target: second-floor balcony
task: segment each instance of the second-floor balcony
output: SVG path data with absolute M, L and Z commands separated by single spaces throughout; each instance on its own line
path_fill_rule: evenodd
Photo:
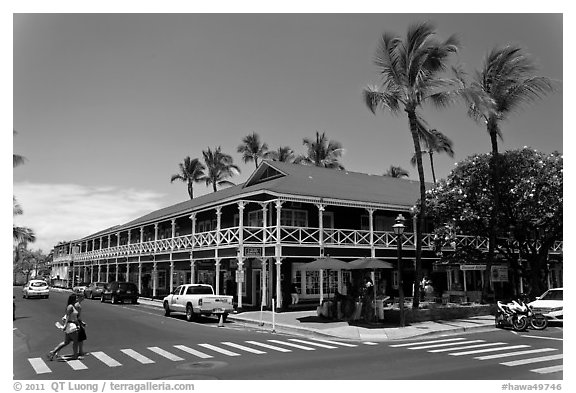
M 275 226 L 263 227 L 251 227 L 243 226 L 226 228 L 174 237 L 115 246 L 107 248 L 81 252 L 74 254 L 74 261 L 85 261 L 108 258 L 144 255 L 171 252 L 178 252 L 219 248 L 239 247 L 243 245 L 254 246 L 292 245 L 311 246 L 344 247 L 388 249 L 397 249 L 397 236 L 391 231 L 378 231 L 343 229 L 304 227 Z M 488 237 L 458 235 L 455 242 L 446 244 L 442 249 L 451 250 L 457 247 L 468 246 L 483 250 L 488 250 Z M 424 233 L 422 240 L 422 246 L 424 250 L 435 250 L 435 234 Z M 416 245 L 414 233 L 404 233 L 402 240 L 402 249 L 414 249 Z M 562 252 L 562 241 L 557 241 L 550 251 L 554 253 Z M 68 255 L 54 259 L 62 262 L 71 257 Z

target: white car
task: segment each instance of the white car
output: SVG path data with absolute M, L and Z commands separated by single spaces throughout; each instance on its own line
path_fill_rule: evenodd
M 49 288 L 47 282 L 43 280 L 29 280 L 23 288 L 23 298 L 37 297 L 49 299 Z
M 563 322 L 563 288 L 556 288 L 547 290 L 542 296 L 536 298 L 536 300 L 528 304 L 533 308 L 534 312 L 540 313 L 547 317 L 551 321 L 556 321 Z

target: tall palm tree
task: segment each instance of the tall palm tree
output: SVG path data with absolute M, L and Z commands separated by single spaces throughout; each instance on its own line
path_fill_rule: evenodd
M 508 116 L 526 105 L 542 98 L 555 90 L 554 82 L 549 78 L 533 75 L 537 69 L 533 60 L 518 45 L 508 45 L 501 47 L 496 47 L 486 56 L 482 69 L 476 72 L 471 85 L 467 84 L 461 72 L 457 74 L 463 87 L 462 94 L 468 104 L 468 113 L 470 117 L 481 124 L 486 124 L 487 131 L 490 137 L 492 157 L 490 163 L 494 207 L 490 220 L 488 233 L 489 237 L 489 247 L 487 257 L 487 268 L 484 275 L 488 278 L 495 252 L 495 246 L 498 229 L 498 214 L 500 207 L 498 138 L 502 138 L 500 122 L 506 120 Z M 484 295 L 489 291 L 489 281 L 485 280 Z
M 193 184 L 203 180 L 205 167 L 197 158 L 192 159 L 187 155 L 183 163 L 179 163 L 179 167 L 180 173 L 171 176 L 171 183 L 176 180 L 180 180 L 187 183 L 187 188 L 190 199 L 193 199 Z
M 409 176 L 409 172 L 399 166 L 397 166 L 391 165 L 389 169 L 384 173 L 384 176 L 398 178 L 407 177 Z
M 36 240 L 36 237 L 33 230 L 29 228 L 25 227 L 19 227 L 13 224 L 13 239 L 14 243 L 18 245 L 21 244 L 25 244 L 33 242 Z M 23 214 L 23 210 L 17 201 L 15 197 L 13 197 L 13 217 Z
M 261 143 L 259 135 L 254 132 L 246 136 L 242 140 L 242 144 L 237 147 L 237 152 L 242 154 L 242 159 L 245 164 L 251 161 L 255 163 L 256 169 L 259 165 L 258 161 L 259 157 L 261 159 L 265 157 L 268 147 L 266 143 Z
M 227 186 L 234 185 L 234 183 L 226 179 L 236 174 L 240 173 L 240 169 L 234 164 L 231 156 L 222 152 L 220 146 L 213 151 L 209 148 L 203 152 L 204 162 L 207 171 L 201 180 L 205 182 L 206 186 L 212 185 L 214 193 L 217 191 L 217 186 Z
M 25 159 L 23 156 L 17 154 L 13 154 L 13 167 L 15 167 L 24 163 Z M 14 129 L 13 132 L 14 137 L 17 133 Z
M 425 182 L 422 162 L 419 132 L 419 114 L 417 110 L 425 103 L 430 102 L 440 107 L 446 106 L 453 101 L 453 94 L 450 90 L 455 81 L 441 78 L 441 73 L 446 69 L 449 56 L 458 50 L 458 40 L 453 36 L 442 42 L 435 39 L 435 27 L 431 24 L 426 22 L 411 26 L 404 41 L 399 37 L 388 33 L 384 34 L 376 54 L 375 63 L 379 69 L 382 79 L 381 88 L 371 87 L 364 90 L 364 100 L 369 109 L 374 113 L 378 107 L 397 115 L 403 112 L 407 114 L 410 131 L 416 156 L 420 187 L 419 216 L 419 223 L 416 227 L 416 270 L 415 285 L 421 280 L 421 270 L 422 228 L 424 227 L 426 211 L 425 206 Z M 415 295 L 412 307 L 418 307 L 419 299 Z
M 433 157 L 434 153 L 445 153 L 454 158 L 453 142 L 450 139 L 440 132 L 435 129 L 431 129 L 426 132 L 421 134 L 420 137 L 426 148 L 426 150 L 422 150 L 420 154 L 428 154 L 430 161 L 432 175 L 434 184 L 436 184 L 436 178 Z M 414 154 L 411 160 L 411 165 L 416 166 L 416 155 Z
M 305 145 L 307 150 L 306 154 L 298 156 L 295 160 L 295 163 L 307 165 L 311 165 L 328 168 L 344 170 L 343 166 L 339 161 L 344 151 L 341 144 L 339 142 L 330 140 L 329 141 L 324 132 L 320 135 L 317 131 L 315 140 L 308 138 L 303 138 L 303 145 Z
M 295 161 L 295 155 L 293 150 L 288 146 L 281 146 L 276 150 L 267 152 L 265 158 L 270 159 L 274 161 L 286 162 L 291 163 Z

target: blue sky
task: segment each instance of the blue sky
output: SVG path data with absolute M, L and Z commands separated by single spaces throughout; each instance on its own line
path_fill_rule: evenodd
M 25 211 L 15 223 L 33 228 L 39 239 L 30 248 L 48 251 L 57 241 L 79 238 L 188 198 L 185 183 L 169 183 L 185 156 L 200 157 L 203 149 L 220 146 L 232 156 L 243 172 L 231 181 L 244 182 L 254 169 L 253 163 L 243 164 L 236 149 L 243 136 L 256 131 L 271 148 L 289 144 L 297 153 L 303 153 L 302 139 L 320 131 L 346 148 L 342 163 L 348 170 L 382 175 L 391 164 L 408 169 L 413 180 L 418 173 L 409 163 L 413 151 L 406 118 L 382 112 L 373 115 L 361 101 L 362 88 L 379 82 L 373 59 L 381 36 L 385 31 L 404 36 L 409 25 L 422 20 L 433 21 L 442 40 L 456 33 L 463 47 L 453 60 L 471 72 L 480 67 L 487 52 L 496 46 L 511 43 L 523 45 L 540 67 L 539 75 L 563 80 L 563 17 L 559 14 L 350 14 L 16 14 L 13 19 L 13 128 L 18 132 L 13 139 L 13 151 L 26 157 L 26 163 L 13 170 L 13 192 Z M 504 140 L 500 142 L 500 151 L 528 146 L 544 151 L 563 151 L 563 99 L 561 91 L 521 111 L 502 124 Z M 463 104 L 446 110 L 429 109 L 423 113 L 430 125 L 445 133 L 454 143 L 456 157 L 436 156 L 435 164 L 438 177 L 445 177 L 457 162 L 472 154 L 490 151 L 490 142 L 484 127 L 467 118 Z M 195 195 L 207 194 L 211 189 L 197 183 Z M 427 164 L 427 180 L 432 180 Z

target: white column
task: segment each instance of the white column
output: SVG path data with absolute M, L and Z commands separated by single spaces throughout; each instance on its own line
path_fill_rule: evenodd
M 217 229 L 216 227 L 216 240 L 217 246 L 219 246 L 221 242 L 221 216 L 222 212 L 221 211 L 221 207 L 216 207 Z
M 275 266 L 276 264 L 276 292 L 277 308 L 282 308 L 283 300 L 281 289 L 281 260 L 280 256 L 277 256 Z
M 323 269 L 320 269 L 319 274 L 320 284 L 319 282 L 320 288 L 320 305 L 322 305 L 323 301 Z
M 99 260 L 98 262 L 98 274 L 97 281 L 100 282 L 102 281 L 101 276 L 101 265 Z
M 190 259 L 190 267 L 191 277 L 190 282 L 191 284 L 195 284 L 195 262 L 192 258 L 192 254 L 191 252 Z
M 282 202 L 277 199 L 275 204 L 276 210 L 276 256 L 276 292 L 277 306 L 279 309 L 282 308 L 283 302 L 283 298 L 281 290 L 281 259 L 282 255 L 281 240 L 281 212 Z M 287 278 L 291 281 L 291 276 Z
M 152 279 L 153 283 L 153 289 L 152 287 L 153 293 L 152 292 L 153 297 L 155 297 L 157 292 L 157 263 L 155 260 L 153 263 Z M 154 225 L 157 226 L 157 224 Z
M 195 241 L 195 237 L 196 219 L 196 213 L 192 213 L 189 217 L 190 218 L 192 227 L 191 228 L 191 243 L 192 249 L 194 249 Z M 192 258 L 192 253 L 191 255 L 191 260 Z
M 237 302 L 238 302 L 237 306 L 240 310 L 242 307 L 242 288 L 243 282 L 237 282 Z M 240 256 L 238 256 L 238 264 L 237 270 L 241 272 L 243 272 L 243 267 L 244 263 L 243 262 L 243 258 Z
M 215 261 L 215 276 L 216 274 L 215 281 L 215 291 L 216 295 L 220 295 L 220 279 L 219 281 L 220 275 L 220 260 L 218 257 Z
M 323 204 L 317 204 L 316 206 L 318 207 L 319 211 L 319 236 L 320 256 L 323 257 L 324 255 L 324 238 L 323 217 L 323 213 L 325 209 L 325 205 Z
M 174 267 L 174 261 L 171 260 L 170 263 L 170 273 L 169 290 L 171 294 L 173 291 L 173 285 Z
M 174 239 L 176 235 L 176 219 L 172 219 L 171 222 L 171 249 L 174 249 L 174 245 L 175 243 Z M 169 292 L 172 293 L 172 290 Z
M 267 305 L 267 289 L 266 285 L 267 277 L 267 258 L 263 257 L 261 261 L 261 266 L 262 270 L 261 277 L 261 287 L 262 293 L 261 300 L 262 306 L 266 307 Z
M 368 211 L 369 217 L 369 237 L 371 252 L 371 258 L 375 258 L 374 234 L 374 228 L 373 221 L 374 209 L 365 209 Z M 373 280 L 373 284 L 376 285 L 376 284 Z
M 109 263 L 107 260 L 106 265 L 106 280 L 104 281 L 108 282 L 109 280 Z
M 154 250 L 158 249 L 157 248 L 158 232 L 159 225 L 160 224 L 156 223 L 154 225 Z
M 144 241 L 144 228 L 142 225 L 140 228 L 140 243 L 141 245 Z
M 140 260 L 138 263 L 138 291 L 141 295 L 142 291 L 142 263 Z
M 116 259 L 115 268 L 115 281 L 118 281 L 119 279 L 119 265 L 117 260 Z
M 126 262 L 126 271 L 125 282 L 129 282 L 130 281 L 129 278 L 130 266 L 128 260 Z

